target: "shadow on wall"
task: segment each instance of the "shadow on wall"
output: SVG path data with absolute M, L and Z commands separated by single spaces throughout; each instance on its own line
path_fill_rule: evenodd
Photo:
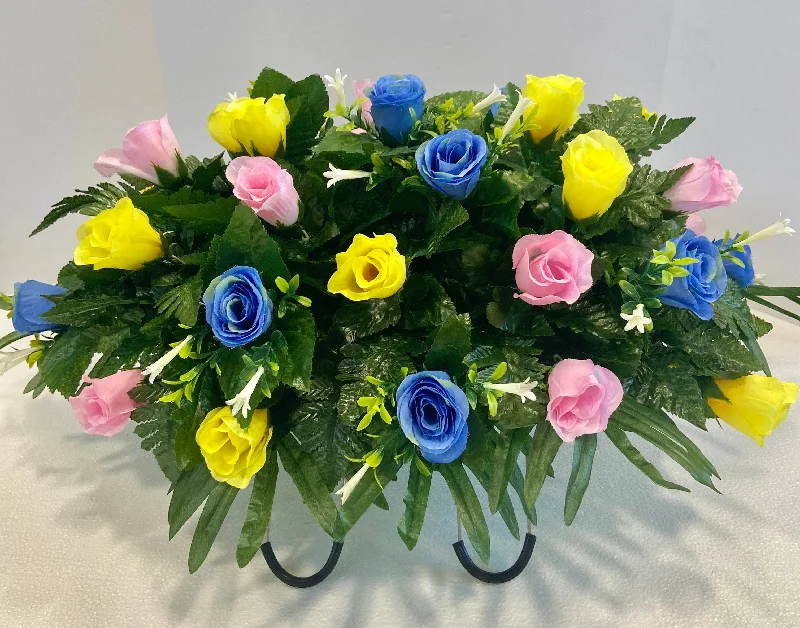
M 567 619 L 574 609 L 564 608 L 564 599 L 575 598 L 612 612 L 623 610 L 631 603 L 624 584 L 644 561 L 655 575 L 648 593 L 654 603 L 674 604 L 675 583 L 690 594 L 681 599 L 682 611 L 700 610 L 714 595 L 714 585 L 695 567 L 701 558 L 682 533 L 693 526 L 703 526 L 705 534 L 724 539 L 730 535 L 726 522 L 756 519 L 759 515 L 732 500 L 717 497 L 716 507 L 731 511 L 718 519 L 700 518 L 692 505 L 704 487 L 687 497 L 654 487 L 607 444 L 596 458 L 592 484 L 576 522 L 568 529 L 561 520 L 565 480 L 569 473 L 569 457 L 563 451 L 556 462 L 557 480 L 548 480 L 539 502 L 539 541 L 528 569 L 515 581 L 497 588 L 476 582 L 461 569 L 450 546 L 455 539 L 455 510 L 444 482 L 436 476 L 422 537 L 415 552 L 409 553 L 394 531 L 403 509 L 406 473 L 387 490 L 391 511 L 371 510 L 348 537 L 338 568 L 328 580 L 314 589 L 289 590 L 271 575 L 259 554 L 243 572 L 235 567 L 235 547 L 249 496 L 239 496 L 204 567 L 192 577 L 187 573 L 186 558 L 197 514 L 170 544 L 167 539 L 167 484 L 153 459 L 141 449 L 130 428 L 112 440 L 77 433 L 77 426 L 63 430 L 53 425 L 72 421 L 66 402 L 47 395 L 28 405 L 43 418 L 34 431 L 7 410 L 0 424 L 0 442 L 19 442 L 14 452 L 16 468 L 46 490 L 64 497 L 49 531 L 56 538 L 60 529 L 87 536 L 108 533 L 153 580 L 149 596 L 161 601 L 177 624 L 190 612 L 208 625 L 221 625 L 229 611 L 252 596 L 269 604 L 268 615 L 313 619 L 328 604 L 340 625 L 366 625 L 379 615 L 385 595 L 401 599 L 409 620 L 421 625 L 437 624 L 450 609 L 474 604 L 474 619 L 489 626 L 513 603 L 519 608 L 521 598 L 541 619 Z M 282 473 L 276 497 L 271 538 L 281 561 L 289 570 L 302 575 L 318 570 L 328 554 L 331 542 L 312 519 L 287 477 Z M 502 569 L 515 559 L 520 547 L 495 515 L 490 522 L 493 541 L 492 569 Z M 668 548 L 669 561 L 658 562 L 655 548 Z M 717 456 L 734 456 L 736 450 L 720 451 Z

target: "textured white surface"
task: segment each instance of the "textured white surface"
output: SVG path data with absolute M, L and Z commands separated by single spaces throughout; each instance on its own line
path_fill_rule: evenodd
M 697 485 L 689 495 L 656 488 L 602 438 L 590 487 L 576 522 L 567 529 L 561 519 L 569 453 L 561 452 L 556 464 L 557 479 L 546 482 L 539 504 L 538 543 L 528 569 L 515 581 L 498 587 L 478 583 L 461 570 L 450 547 L 455 538 L 454 508 L 441 478 L 436 477 L 420 545 L 408 553 L 394 529 L 402 511 L 403 478 L 387 490 L 391 511 L 370 511 L 347 538 L 340 563 L 328 580 L 314 589 L 293 590 L 271 575 L 259 554 L 243 571 L 236 568 L 234 552 L 247 500 L 238 499 L 205 565 L 192 577 L 185 566 L 195 518 L 169 543 L 167 539 L 167 484 L 150 455 L 141 451 L 130 427 L 113 439 L 82 434 L 66 401 L 46 394 L 35 401 L 18 393 L 30 374 L 23 366 L 0 379 L 0 625 L 25 627 L 188 626 L 460 626 L 581 625 L 621 627 L 720 626 L 800 626 L 800 519 L 798 515 L 800 412 L 796 408 L 781 428 L 767 440 L 763 450 L 737 432 L 711 425 L 708 433 L 684 426 L 720 470 L 722 496 Z M 302 576 L 320 567 L 330 546 L 307 512 L 287 478 L 282 474 L 275 503 L 272 538 L 283 564 Z M 780 322 L 763 344 L 777 376 L 800 382 L 800 329 Z M 519 547 L 498 521 L 492 520 L 493 566 L 501 569 L 512 561 Z M 653 455 L 669 478 L 688 482 L 681 470 Z

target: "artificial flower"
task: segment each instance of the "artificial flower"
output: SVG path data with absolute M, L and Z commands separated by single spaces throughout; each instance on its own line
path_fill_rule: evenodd
M 56 329 L 59 326 L 48 321 L 44 316 L 56 303 L 48 299 L 47 295 L 60 295 L 66 292 L 65 288 L 33 280 L 15 283 L 14 305 L 12 315 L 12 324 L 16 331 L 26 333 L 39 333 Z
M 389 75 L 380 77 L 371 88 L 369 96 L 371 103 L 371 114 L 377 130 L 393 138 L 396 143 L 405 143 L 415 119 L 420 119 L 423 111 L 423 101 L 426 90 L 420 78 L 411 74 L 405 75 Z
M 290 121 L 290 116 L 283 94 L 276 94 L 268 99 L 262 98 L 253 99 L 244 97 L 220 103 L 208 117 L 208 130 L 213 139 L 231 153 L 246 152 L 251 156 L 256 155 L 274 157 L 280 146 L 286 145 L 286 128 Z
M 525 115 L 531 105 L 531 100 L 519 93 L 518 94 L 518 99 L 514 109 L 505 123 L 498 138 L 497 137 L 498 144 L 502 144 L 513 130 L 519 119 Z
M 575 220 L 582 220 L 604 214 L 609 208 L 614 200 L 624 192 L 628 177 L 633 169 L 625 150 L 615 138 L 600 130 L 592 130 L 587 133 L 579 135 L 571 141 L 561 159 L 564 177 L 563 198 Z
M 241 391 L 233 398 L 226 401 L 226 405 L 231 406 L 233 415 L 241 414 L 246 419 L 250 410 L 250 400 L 259 382 L 265 371 L 264 366 L 259 366 L 256 372 L 248 381 Z
M 397 240 L 392 233 L 370 237 L 360 234 L 355 235 L 351 244 L 346 251 L 336 254 L 337 269 L 331 277 L 327 286 L 329 292 L 342 295 L 353 301 L 381 298 L 385 298 L 394 294 L 401 289 L 406 279 L 406 268 L 405 257 L 397 251 Z
M 764 437 L 770 435 L 786 418 L 791 407 L 797 400 L 800 386 L 791 382 L 784 382 L 774 377 L 756 374 L 752 374 L 736 379 L 723 379 L 715 378 L 715 382 L 727 400 L 708 397 L 707 401 L 715 415 L 737 430 L 748 436 L 763 446 Z
M 373 126 L 373 119 L 371 113 L 372 102 L 369 98 L 369 93 L 374 84 L 370 79 L 362 79 L 361 80 L 353 81 L 354 92 L 357 98 L 365 98 L 366 100 L 360 103 L 361 117 L 364 123 L 368 126 Z
M 151 227 L 148 215 L 134 206 L 130 198 L 124 197 L 119 199 L 114 207 L 103 211 L 80 226 L 77 231 L 79 244 L 74 253 L 74 262 L 78 265 L 92 265 L 95 270 L 110 268 L 128 270 L 139 270 L 148 262 L 164 257 L 164 251 L 159 233 Z
M 641 334 L 645 333 L 645 328 L 650 329 L 652 325 L 653 321 L 644 314 L 644 305 L 640 303 L 636 305 L 636 306 L 631 314 L 621 313 L 620 315 L 622 319 L 626 321 L 624 329 L 625 332 L 631 331 L 635 329 Z
M 672 203 L 672 208 L 687 213 L 691 213 L 710 208 L 730 205 L 736 202 L 742 189 L 738 182 L 736 175 L 731 170 L 727 170 L 711 155 L 707 159 L 688 158 L 674 165 L 671 169 L 676 169 L 689 165 L 691 166 L 671 188 L 664 193 L 664 197 L 669 199 Z
M 364 463 L 357 473 L 352 476 L 342 487 L 335 492 L 335 494 L 340 496 L 342 505 L 344 505 L 354 490 L 361 480 L 372 467 L 369 463 Z
M 750 246 L 746 244 L 736 248 L 731 248 L 732 244 L 739 238 L 739 233 L 736 236 L 728 240 L 716 240 L 712 243 L 725 253 L 722 258 L 724 268 L 729 279 L 733 280 L 740 288 L 744 289 L 755 283 L 755 273 L 752 261 L 752 251 Z M 738 263 L 730 258 L 734 258 L 740 262 Z
M 372 175 L 370 172 L 355 170 L 345 170 L 337 168 L 329 163 L 329 169 L 323 173 L 323 177 L 328 178 L 327 187 L 329 188 L 344 180 L 351 180 L 363 178 L 368 178 Z
M 495 84 L 490 94 L 474 105 L 472 111 L 473 114 L 481 114 L 486 109 L 490 109 L 495 116 L 501 102 L 505 102 L 507 98 L 504 93 L 504 89 L 501 89 Z
M 160 120 L 151 120 L 143 122 L 128 131 L 123 140 L 122 148 L 111 149 L 101 154 L 94 164 L 95 168 L 102 176 L 109 177 L 115 174 L 130 174 L 158 184 L 157 167 L 174 175 L 178 175 L 178 155 L 181 149 L 165 114 Z
M 524 404 L 526 400 L 535 401 L 537 396 L 532 392 L 539 382 L 531 382 L 529 377 L 522 382 L 496 383 L 489 381 L 483 383 L 484 389 L 505 394 L 512 394 L 520 397 L 522 403 Z
M 149 382 L 152 384 L 161 373 L 166 366 L 182 353 L 185 349 L 193 340 L 193 336 L 189 335 L 181 341 L 174 344 L 170 351 L 153 363 L 144 369 L 142 373 L 144 377 L 149 377 Z
M 78 421 L 86 433 L 113 436 L 122 431 L 129 422 L 132 411 L 142 404 L 134 401 L 128 393 L 143 380 L 143 374 L 139 369 L 121 371 L 103 378 L 84 377 L 84 381 L 90 385 L 83 388 L 77 396 L 69 398 L 69 402 Z
M 697 235 L 703 235 L 706 230 L 706 221 L 700 216 L 695 213 L 688 215 L 686 221 L 686 229 L 693 231 Z
M 242 156 L 232 160 L 226 168 L 226 177 L 233 186 L 233 194 L 252 209 L 261 218 L 272 225 L 291 225 L 298 221 L 299 209 L 299 196 L 295 188 L 292 175 L 269 157 L 248 157 Z
M 333 78 L 329 75 L 325 75 L 324 78 L 327 84 L 326 86 L 332 90 L 336 96 L 338 104 L 340 105 L 342 109 L 346 109 L 347 105 L 344 89 L 344 80 L 348 75 L 342 75 L 341 71 L 338 67 Z
M 522 91 L 522 95 L 530 99 L 530 108 L 536 107 L 533 121 L 539 128 L 532 129 L 530 133 L 534 141 L 538 142 L 554 133 L 556 138 L 560 137 L 579 119 L 578 108 L 584 97 L 584 81 L 578 78 L 561 74 L 553 76 L 539 77 L 532 75 L 527 75 L 527 82 Z
M 766 228 L 759 231 L 738 242 L 739 245 L 748 245 L 766 238 L 778 235 L 791 235 L 795 233 L 794 229 L 788 226 L 791 220 L 787 218 L 788 219 L 783 219 Z
M 462 200 L 472 192 L 477 184 L 481 174 L 481 169 L 486 161 L 488 153 L 486 141 L 482 137 L 464 129 L 456 129 L 425 142 L 416 149 L 415 156 L 419 174 L 426 183 L 439 192 L 451 198 Z
M 273 316 L 273 304 L 262 282 L 257 270 L 248 266 L 235 266 L 210 282 L 202 297 L 206 313 L 206 321 L 219 341 L 229 349 L 249 344 L 270 328 Z
M 196 434 L 196 441 L 212 477 L 219 482 L 223 482 L 240 489 L 246 488 L 252 478 L 266 463 L 266 449 L 272 435 L 272 428 L 268 421 L 268 414 L 266 409 L 255 410 L 248 428 L 242 428 L 227 405 L 210 411 L 201 424 Z

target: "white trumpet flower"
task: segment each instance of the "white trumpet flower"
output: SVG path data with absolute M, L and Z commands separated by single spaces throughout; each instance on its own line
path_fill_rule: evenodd
M 638 304 L 631 314 L 620 313 L 620 317 L 627 322 L 623 330 L 627 332 L 636 329 L 639 333 L 643 334 L 647 325 L 652 325 L 652 320 L 644 315 L 644 304 Z
M 794 229 L 788 226 L 791 220 L 787 218 L 781 220 L 766 228 L 751 235 L 745 239 L 737 243 L 737 246 L 744 246 L 752 243 L 772 236 L 785 234 L 790 235 L 796 232 Z
M 228 92 L 227 95 L 227 99 L 229 102 L 233 102 L 237 100 L 238 98 L 237 92 L 233 91 L 235 92 Z
M 260 379 L 263 375 L 265 371 L 264 367 L 260 366 L 254 375 L 250 379 L 241 391 L 233 398 L 226 401 L 226 405 L 232 406 L 232 412 L 234 416 L 240 413 L 246 418 L 250 410 L 249 400 L 253 394 Z
M 361 480 L 371 468 L 370 464 L 365 463 L 358 472 L 341 487 L 335 494 L 341 497 L 342 506 L 345 503 L 355 488 Z
M 329 170 L 323 173 L 323 176 L 329 180 L 327 184 L 328 188 L 343 180 L 349 180 L 363 178 L 369 178 L 372 174 L 369 172 L 354 170 L 343 170 L 335 167 L 329 163 Z
M 502 143 L 504 140 L 511 132 L 518 119 L 522 116 L 527 108 L 533 104 L 532 100 L 524 96 L 518 91 L 519 98 L 517 104 L 505 125 L 503 127 L 501 136 L 498 143 Z
M 38 350 L 37 348 L 30 347 L 25 349 L 6 351 L 0 351 L 0 377 L 8 371 L 20 364 L 26 361 L 27 357 Z
M 341 70 L 337 67 L 334 77 L 327 75 L 323 76 L 327 82 L 327 87 L 333 90 L 337 98 L 337 100 L 343 109 L 347 109 L 347 104 L 344 89 L 344 80 L 348 75 L 341 75 Z
M 192 341 L 193 336 L 189 335 L 184 340 L 179 343 L 167 353 L 154 363 L 143 370 L 143 377 L 149 377 L 149 382 L 152 384 L 156 378 L 160 375 L 163 370 L 171 361 L 177 357 L 185 346 Z
M 491 93 L 486 97 L 473 106 L 472 113 L 477 114 L 489 108 L 496 103 L 501 103 L 506 101 L 507 99 L 505 95 L 501 93 L 500 89 L 495 84 Z
M 531 391 L 538 385 L 538 382 L 530 382 L 530 376 L 522 382 L 500 384 L 487 382 L 483 384 L 485 389 L 498 391 L 504 393 L 518 395 L 521 399 L 524 404 L 526 400 L 535 401 L 537 396 Z

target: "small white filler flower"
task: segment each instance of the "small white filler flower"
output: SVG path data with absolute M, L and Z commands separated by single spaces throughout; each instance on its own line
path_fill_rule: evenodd
M 363 178 L 369 178 L 372 174 L 369 172 L 354 170 L 343 170 L 335 167 L 329 163 L 329 170 L 323 173 L 323 176 L 329 180 L 327 184 L 328 188 L 343 180 L 349 180 Z
M 331 89 L 336 95 L 338 103 L 341 105 L 342 109 L 347 109 L 347 104 L 344 89 L 344 80 L 348 75 L 342 75 L 341 70 L 337 67 L 334 77 L 327 75 L 323 76 L 327 82 L 327 87 Z
M 143 370 L 143 377 L 149 377 L 149 382 L 153 383 L 156 378 L 160 375 L 163 370 L 171 361 L 177 357 L 185 346 L 192 341 L 193 336 L 189 335 L 184 340 L 179 343 L 167 353 L 154 363 Z
M 539 382 L 530 382 L 530 376 L 522 382 L 500 384 L 488 382 L 483 383 L 484 388 L 489 390 L 498 391 L 507 394 L 513 394 L 520 397 L 523 404 L 526 400 L 535 401 L 537 396 L 532 392 Z
M 634 329 L 643 334 L 646 326 L 652 325 L 652 320 L 644 315 L 644 304 L 637 304 L 637 305 L 631 314 L 620 313 L 620 317 L 626 321 L 624 329 L 626 332 Z
M 254 392 L 258 383 L 265 371 L 264 366 L 260 366 L 255 373 L 249 380 L 242 390 L 233 398 L 226 401 L 226 405 L 232 406 L 232 412 L 235 416 L 240 413 L 245 419 L 250 411 L 250 399 Z
M 492 91 L 488 96 L 477 103 L 473 106 L 472 113 L 477 114 L 489 108 L 495 104 L 505 102 L 507 99 L 505 95 L 501 93 L 500 89 L 495 84 Z
M 502 133 L 497 143 L 502 143 L 503 141 L 511 132 L 518 119 L 523 115 L 525 111 L 533 102 L 532 100 L 524 96 L 518 91 L 519 98 L 517 104 L 505 125 L 503 126 Z
M 790 235 L 796 232 L 794 229 L 788 226 L 791 220 L 787 218 L 788 219 L 783 219 L 764 229 L 753 234 L 741 241 L 736 243 L 739 246 L 744 246 L 752 243 L 772 236 L 785 234 Z
M 365 463 L 358 472 L 343 485 L 335 494 L 341 497 L 342 504 L 344 504 L 360 481 L 371 468 L 371 464 Z

